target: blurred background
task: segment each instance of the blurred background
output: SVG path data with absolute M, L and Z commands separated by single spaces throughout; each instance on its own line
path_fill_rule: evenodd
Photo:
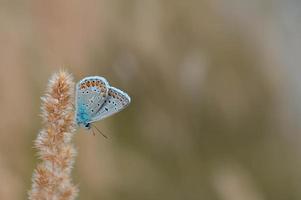
M 44 93 L 49 77 L 63 67 L 73 74 L 76 81 L 88 75 L 98 75 L 106 77 L 111 84 L 128 92 L 132 98 L 132 103 L 125 111 L 95 124 L 109 137 L 108 141 L 99 135 L 95 137 L 84 130 L 78 130 L 74 140 L 78 150 L 73 178 L 80 188 L 79 199 L 134 200 L 201 200 L 301 200 L 301 80 L 301 23 L 301 0 L 263 0 L 187 0 L 128 0 L 44 1 L 32 0 L 28 1 L 2 0 L 0 4 L 0 109 L 2 114 L 0 118 L 0 199 L 26 199 L 31 185 L 32 172 L 38 160 L 32 143 L 41 127 L 40 98 Z

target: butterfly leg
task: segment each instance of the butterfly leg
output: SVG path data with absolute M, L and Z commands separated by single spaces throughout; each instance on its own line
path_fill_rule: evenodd
M 91 129 L 92 131 L 94 137 L 95 135 L 95 133 L 93 128 Z

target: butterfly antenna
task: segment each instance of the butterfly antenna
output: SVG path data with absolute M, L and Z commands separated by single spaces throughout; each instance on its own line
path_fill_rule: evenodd
M 99 130 L 95 125 L 91 124 L 91 126 L 95 128 L 101 135 L 107 139 L 109 138 Z M 93 134 L 95 134 L 93 130 L 92 128 Z

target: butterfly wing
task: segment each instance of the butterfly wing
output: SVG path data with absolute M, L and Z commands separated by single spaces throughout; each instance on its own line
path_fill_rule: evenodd
M 109 85 L 106 79 L 102 77 L 96 76 L 90 76 L 92 77 L 87 77 L 78 82 L 76 86 L 76 116 L 77 124 L 84 124 L 84 125 L 90 122 L 93 117 L 97 114 L 97 111 L 99 111 L 101 107 L 104 103 L 108 95 L 109 87 Z
M 127 94 L 119 89 L 110 86 L 108 91 L 108 95 L 102 106 L 98 111 L 95 116 L 92 117 L 91 122 L 97 121 L 110 116 L 118 112 L 119 112 L 125 108 L 130 104 L 131 100 L 128 94 Z

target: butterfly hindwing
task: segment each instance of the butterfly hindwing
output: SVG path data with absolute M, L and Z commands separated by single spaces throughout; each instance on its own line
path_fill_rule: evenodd
M 114 87 L 112 87 L 110 86 L 108 90 L 108 94 L 106 99 L 103 104 L 100 110 L 92 117 L 91 121 L 97 121 L 112 115 L 122 110 L 128 106 L 131 100 L 129 96 L 124 92 Z

